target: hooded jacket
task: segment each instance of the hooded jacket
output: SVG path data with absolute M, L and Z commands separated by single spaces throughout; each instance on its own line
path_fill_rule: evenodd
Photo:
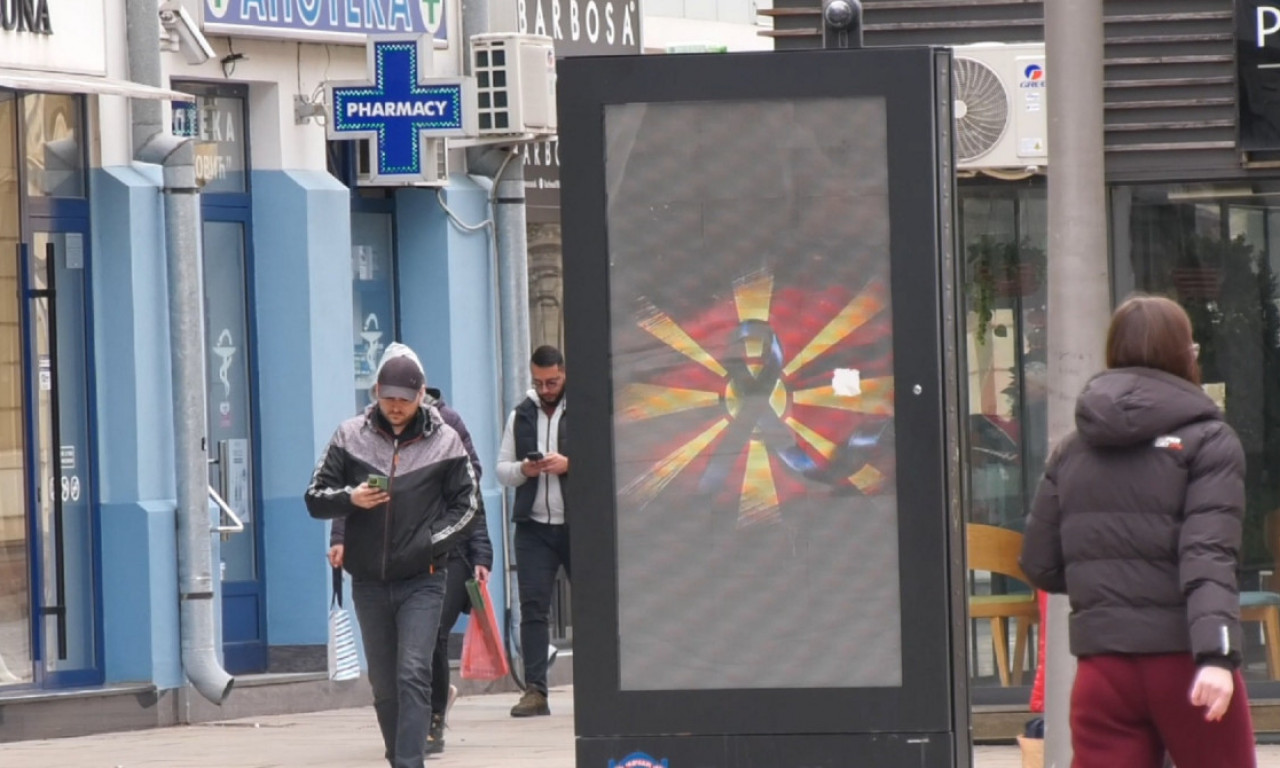
M 475 521 L 470 528 L 470 533 L 451 550 L 450 557 L 457 557 L 466 561 L 471 567 L 480 566 L 491 569 L 493 561 L 492 545 L 487 531 L 484 506 L 482 499 L 477 508 Z M 482 469 L 469 432 L 460 415 L 444 402 L 439 389 L 427 388 L 428 403 L 436 407 L 444 423 L 453 428 L 457 433 L 467 454 L 477 485 L 482 475 Z M 346 518 L 340 517 L 333 520 L 330 536 L 330 546 L 345 545 Z
M 375 403 L 360 416 L 344 421 L 334 434 L 314 473 L 304 498 L 311 516 L 322 519 L 346 517 L 344 567 L 354 579 L 392 581 L 410 578 L 446 565 L 450 549 L 469 532 L 479 505 L 478 483 L 458 433 L 443 422 L 436 408 L 424 404 L 411 423 L 395 436 Z M 372 473 L 389 477 L 390 502 L 371 509 L 360 509 L 351 502 L 350 493 Z
M 1155 369 L 1128 368 L 1105 371 L 1091 380 L 1076 403 L 1076 432 L 1064 439 L 1050 457 L 1027 523 L 1020 563 L 1033 585 L 1050 592 L 1068 594 L 1071 603 L 1070 645 L 1073 655 L 1191 652 L 1198 662 L 1238 667 L 1241 645 L 1237 572 L 1242 536 L 1245 461 L 1241 444 L 1212 401 L 1193 383 Z

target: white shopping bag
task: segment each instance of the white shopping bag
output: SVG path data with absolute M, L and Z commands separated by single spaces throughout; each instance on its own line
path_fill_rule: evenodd
M 355 638 L 350 614 L 342 605 L 342 569 L 333 568 L 334 588 L 329 616 L 328 635 L 328 669 L 329 679 L 336 681 L 346 681 L 358 679 L 360 675 L 360 668 Z

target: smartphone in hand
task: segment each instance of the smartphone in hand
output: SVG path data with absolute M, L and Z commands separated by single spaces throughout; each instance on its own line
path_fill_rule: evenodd
M 526 460 L 533 462 L 541 462 L 545 458 L 543 453 L 535 451 L 530 453 L 525 456 Z
M 374 474 L 367 477 L 366 482 L 369 488 L 385 491 L 389 488 L 389 481 L 387 476 Z

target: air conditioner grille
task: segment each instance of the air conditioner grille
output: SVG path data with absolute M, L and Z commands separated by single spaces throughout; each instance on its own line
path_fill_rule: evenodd
M 1009 113 L 1009 100 L 1004 86 L 994 71 L 983 63 L 972 59 L 956 57 L 953 70 L 955 81 L 956 148 L 958 160 L 964 162 L 976 159 L 991 151 L 1001 139 L 1007 128 Z

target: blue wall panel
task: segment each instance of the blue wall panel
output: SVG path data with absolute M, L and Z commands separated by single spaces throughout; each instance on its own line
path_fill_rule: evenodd
M 353 313 L 349 190 L 327 173 L 308 171 L 259 171 L 253 173 L 254 273 L 256 307 L 262 509 L 269 641 L 272 645 L 319 644 L 326 643 L 328 593 L 327 526 L 308 517 L 302 496 L 319 455 L 339 422 L 353 415 L 354 370 L 352 365 Z
M 409 189 L 397 193 L 397 245 L 399 257 L 399 301 L 402 337 L 421 357 L 431 386 L 441 389 L 444 399 L 464 418 L 483 466 L 482 491 L 485 498 L 488 528 L 495 552 L 495 579 L 490 586 L 492 600 L 501 608 L 504 602 L 501 493 L 494 470 L 504 417 L 499 411 L 497 382 L 500 376 L 497 361 L 498 332 L 495 325 L 490 227 L 471 232 L 451 221 L 439 203 L 434 190 Z M 445 203 L 464 225 L 475 226 L 491 217 L 487 192 L 464 176 L 455 176 L 444 192 Z
M 98 498 L 102 532 L 101 545 L 105 681 L 151 681 L 163 689 L 183 684 L 178 626 L 176 539 L 174 511 L 172 403 L 168 340 L 168 306 L 159 169 L 152 167 L 94 169 L 92 182 L 94 333 L 96 380 Z

